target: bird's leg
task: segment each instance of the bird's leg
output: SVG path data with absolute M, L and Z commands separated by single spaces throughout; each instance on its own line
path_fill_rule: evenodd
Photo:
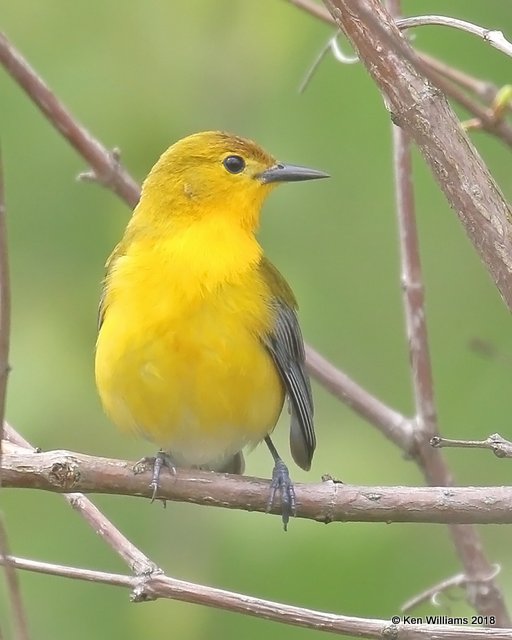
M 267 506 L 267 512 L 270 512 L 273 506 L 276 491 L 279 489 L 281 495 L 282 509 L 282 521 L 286 532 L 290 516 L 295 516 L 296 512 L 296 504 L 295 491 L 286 465 L 279 455 L 270 437 L 266 435 L 265 441 L 274 459 L 274 467 L 272 475 L 271 488 Z
M 149 468 L 152 469 L 152 478 L 149 486 L 152 488 L 152 496 L 151 503 L 155 500 L 161 482 L 159 481 L 162 468 L 165 467 L 174 475 L 176 470 L 171 456 L 166 452 L 160 449 L 155 456 L 147 456 L 142 458 L 134 465 L 133 470 L 136 474 L 143 472 Z

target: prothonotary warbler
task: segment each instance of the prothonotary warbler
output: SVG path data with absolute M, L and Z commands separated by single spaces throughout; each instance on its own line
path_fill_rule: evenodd
M 291 417 L 290 444 L 293 459 L 302 469 L 309 470 L 315 448 L 312 393 L 305 365 L 304 345 L 297 317 L 295 296 L 284 278 L 265 256 L 255 236 L 264 199 L 278 183 L 329 177 L 321 171 L 280 163 L 250 140 L 221 132 L 201 132 L 178 141 L 163 153 L 143 183 L 141 196 L 121 240 L 109 258 L 100 306 L 95 368 L 97 386 L 105 412 L 119 428 L 140 434 L 163 448 L 153 460 L 152 486 L 156 495 L 161 464 L 243 473 L 242 449 L 264 439 L 275 461 L 268 504 L 271 509 L 276 491 L 280 491 L 284 526 L 295 509 L 295 494 L 288 470 L 270 439 L 287 395 Z

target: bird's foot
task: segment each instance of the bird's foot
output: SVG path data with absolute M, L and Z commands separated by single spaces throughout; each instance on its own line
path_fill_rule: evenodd
M 163 450 L 159 450 L 155 456 L 147 456 L 142 458 L 134 465 L 133 470 L 135 474 L 142 473 L 148 469 L 152 469 L 152 478 L 149 486 L 152 490 L 152 495 L 151 502 L 155 501 L 160 484 L 160 475 L 163 467 L 167 468 L 172 475 L 177 471 L 170 455 Z
M 267 514 L 273 507 L 276 491 L 279 490 L 281 496 L 282 510 L 282 519 L 285 532 L 291 515 L 296 516 L 296 500 L 293 482 L 291 481 L 288 469 L 285 463 L 280 458 L 275 461 L 275 465 L 273 470 L 270 493 L 267 505 Z

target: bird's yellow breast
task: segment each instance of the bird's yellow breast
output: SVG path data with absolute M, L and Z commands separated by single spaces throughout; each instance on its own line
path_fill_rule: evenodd
M 178 464 L 197 465 L 221 462 L 247 444 L 258 442 L 273 429 L 281 411 L 284 398 L 283 384 L 262 339 L 274 324 L 274 314 L 269 287 L 258 268 L 261 249 L 255 241 L 243 234 L 233 235 L 232 225 L 217 222 L 209 228 L 204 223 L 175 236 L 170 243 L 140 238 L 114 259 L 106 284 L 103 321 L 98 338 L 96 356 L 96 379 L 103 405 L 110 418 L 120 428 L 139 432 L 171 452 Z

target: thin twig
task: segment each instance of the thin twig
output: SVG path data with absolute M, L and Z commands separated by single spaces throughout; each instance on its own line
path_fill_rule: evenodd
M 28 625 L 17 575 L 17 570 L 13 562 L 10 561 L 10 553 L 7 534 L 3 519 L 0 513 L 0 560 L 3 556 L 5 560 L 3 563 L 11 606 L 16 632 L 16 637 L 20 640 L 29 640 L 29 636 Z
M 143 579 L 130 576 L 83 569 L 14 557 L 10 557 L 11 563 L 18 568 L 45 574 L 128 588 L 132 593 L 132 601 L 139 602 L 164 598 L 204 605 L 287 624 L 332 633 L 366 638 L 402 640 L 428 640 L 435 637 L 441 640 L 483 640 L 510 640 L 512 636 L 512 629 L 484 628 L 452 625 L 396 624 L 386 620 L 346 616 L 287 605 L 211 587 L 198 585 L 163 575 L 153 575 Z M 5 560 L 0 557 L 0 564 Z
M 450 439 L 436 436 L 431 439 L 431 445 L 436 448 L 466 448 L 489 449 L 499 458 L 512 458 L 512 442 L 502 437 L 499 433 L 489 435 L 487 439 L 483 440 L 466 440 Z
M 470 33 L 482 39 L 493 47 L 509 56 L 512 56 L 512 44 L 504 37 L 502 32 L 497 30 L 489 30 L 469 22 L 452 17 L 436 15 L 424 15 L 397 19 L 395 22 L 397 27 L 401 30 L 422 26 L 433 25 L 450 27 Z
M 99 536 L 121 557 L 135 575 L 144 575 L 161 571 L 158 567 L 141 551 L 126 538 L 87 497 L 79 493 L 64 493 L 63 497 L 73 509 L 79 513 Z M 34 449 L 22 436 L 6 422 L 4 426 L 6 436 L 9 441 L 28 450 L 34 454 Z M 40 454 L 35 452 L 36 457 Z

